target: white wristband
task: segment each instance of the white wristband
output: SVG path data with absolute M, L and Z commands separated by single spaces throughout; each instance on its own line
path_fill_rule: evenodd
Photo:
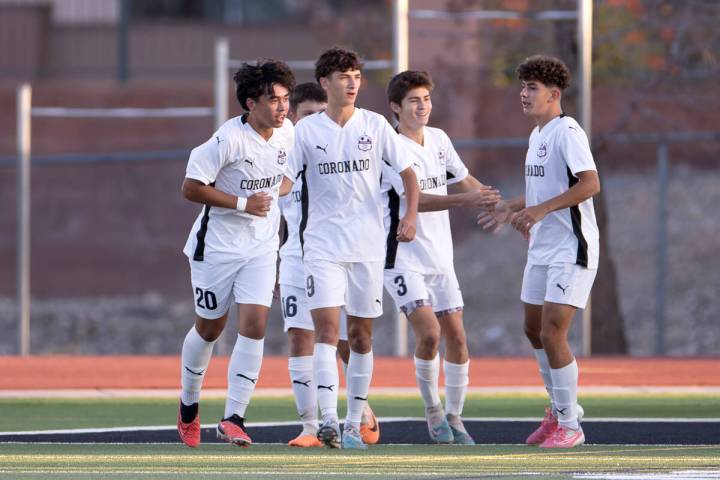
M 247 198 L 239 196 L 238 197 L 236 207 L 237 210 L 243 212 L 245 211 L 247 203 Z

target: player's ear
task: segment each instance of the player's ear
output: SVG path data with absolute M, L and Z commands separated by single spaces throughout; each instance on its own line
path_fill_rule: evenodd
M 319 79 L 319 83 L 322 89 L 323 88 L 324 90 L 328 90 L 329 83 L 329 79 L 326 77 L 320 77 Z
M 552 87 L 551 90 L 551 94 L 550 101 L 555 102 L 555 101 L 559 101 L 561 97 L 561 90 L 557 87 Z
M 396 103 L 391 101 L 390 103 L 390 107 L 391 109 L 394 113 L 399 115 L 401 110 L 401 106 Z
M 251 98 L 247 98 L 246 103 L 249 112 L 253 112 L 252 111 L 255 107 L 257 105 L 257 101 L 255 99 Z

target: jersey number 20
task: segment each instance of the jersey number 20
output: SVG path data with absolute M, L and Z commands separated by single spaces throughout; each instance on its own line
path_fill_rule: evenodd
M 204 291 L 198 287 L 195 289 L 195 293 L 197 296 L 196 302 L 198 307 L 210 310 L 215 310 L 217 307 L 217 302 L 216 297 L 214 293 L 210 291 Z

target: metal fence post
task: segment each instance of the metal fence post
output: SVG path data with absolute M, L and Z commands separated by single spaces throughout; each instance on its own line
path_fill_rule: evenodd
M 657 237 L 656 268 L 656 321 L 655 354 L 660 355 L 665 355 L 665 301 L 667 269 L 667 249 L 668 245 L 667 232 L 667 202 L 669 175 L 669 151 L 668 144 L 664 142 L 658 145 L 657 152 L 658 184 Z
M 16 278 L 18 317 L 18 327 L 19 355 L 24 356 L 30 355 L 30 183 L 31 101 L 32 90 L 30 84 L 22 84 L 17 91 L 17 149 L 18 153 L 17 164 L 17 264 Z
M 122 83 L 127 83 L 129 76 L 129 32 L 130 0 L 121 0 L 118 5 L 119 11 L 119 15 L 117 27 L 117 79 Z
M 214 126 L 217 130 L 228 118 L 228 92 L 229 84 L 228 80 L 229 58 L 229 43 L 227 38 L 221 37 L 216 40 L 215 47 L 214 95 L 215 111 Z
M 397 74 L 408 69 L 409 61 L 408 1 L 409 0 L 394 0 L 393 5 L 393 74 Z M 399 357 L 406 357 L 408 354 L 408 342 L 407 338 L 408 328 L 408 319 L 405 314 L 398 311 L 395 315 L 395 337 L 394 354 Z

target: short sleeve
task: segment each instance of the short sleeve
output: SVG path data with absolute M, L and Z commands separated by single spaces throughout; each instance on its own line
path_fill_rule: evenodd
M 394 171 L 400 172 L 412 166 L 411 162 L 403 152 L 403 148 L 400 142 L 399 136 L 398 134 L 387 121 L 386 119 L 382 118 L 383 125 L 382 130 L 382 156 L 384 161 L 391 166 Z
M 387 163 L 383 161 L 382 170 L 381 192 L 386 192 L 390 190 L 390 189 L 394 189 L 400 196 L 404 195 L 404 185 L 401 176 Z
M 228 154 L 227 149 L 229 141 L 220 133 L 216 133 L 212 138 L 192 150 L 190 156 L 186 170 L 186 178 L 197 180 L 207 185 L 212 184 L 216 179 L 219 172 L 226 163 Z
M 584 131 L 578 125 L 566 125 L 560 133 L 560 145 L 563 158 L 573 175 L 583 171 L 596 171 L 597 168 L 592 155 L 587 137 Z
M 445 148 L 447 180 L 448 185 L 460 182 L 468 176 L 469 172 L 456 151 L 449 137 L 443 132 Z
M 285 176 L 294 183 L 304 168 L 305 162 L 304 156 L 303 154 L 302 137 L 300 129 L 295 128 L 294 133 L 294 144 L 288 156 L 288 164 L 285 172 Z

